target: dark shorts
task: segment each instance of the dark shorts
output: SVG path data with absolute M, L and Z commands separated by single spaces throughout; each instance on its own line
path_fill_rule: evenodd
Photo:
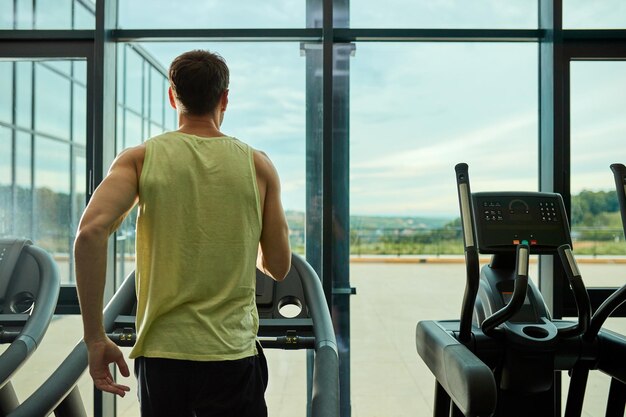
M 267 417 L 267 410 L 264 395 L 268 380 L 267 363 L 260 346 L 257 342 L 258 355 L 238 360 L 209 362 L 140 357 L 136 358 L 134 364 L 138 385 L 138 394 L 142 417 Z

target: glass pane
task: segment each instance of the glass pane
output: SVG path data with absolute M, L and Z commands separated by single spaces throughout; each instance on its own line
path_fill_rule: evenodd
M 351 249 L 350 284 L 358 289 L 358 295 L 350 300 L 351 318 L 351 382 L 353 410 L 360 415 L 431 416 L 434 381 L 431 373 L 415 353 L 415 325 L 419 320 L 458 319 L 465 285 L 465 269 L 458 220 L 459 216 L 454 166 L 462 161 L 469 164 L 473 191 L 506 190 L 537 191 L 538 175 L 538 95 L 537 46 L 532 44 L 357 43 L 355 56 L 350 61 L 350 177 Z M 394 308 L 371 308 L 390 305 Z
M 16 109 L 17 128 L 11 127 L 7 130 L 11 138 L 15 136 L 15 148 L 10 144 L 1 148 L 5 150 L 0 159 L 0 172 L 9 172 L 11 175 L 2 175 L 2 182 L 9 184 L 10 198 L 3 197 L 4 204 L 8 202 L 9 206 L 3 209 L 12 215 L 5 219 L 10 224 L 3 226 L 2 236 L 12 236 L 28 238 L 52 253 L 59 266 L 63 283 L 70 283 L 72 266 L 70 260 L 70 253 L 78 216 L 84 207 L 86 186 L 85 180 L 86 168 L 85 155 L 86 105 L 85 88 L 75 83 L 72 95 L 72 78 L 58 71 L 71 69 L 70 60 L 58 61 L 37 61 L 19 60 L 1 62 L 0 69 L 16 65 L 16 84 L 20 94 L 3 94 L 3 99 L 10 99 L 9 106 Z M 83 132 L 72 135 L 70 131 L 70 119 L 72 108 L 74 112 L 74 129 Z M 35 134 L 30 133 L 33 113 L 35 121 Z M 86 70 L 86 65 L 75 67 L 75 73 Z M 79 140 L 78 144 L 71 148 L 69 143 L 73 139 Z M 76 156 L 72 165 L 72 153 Z M 33 87 L 33 67 L 35 78 Z
M 72 29 L 72 0 L 37 0 L 35 4 L 35 29 Z
M 126 63 L 124 71 L 124 82 L 125 90 L 123 96 L 125 105 L 141 115 L 142 109 L 142 98 L 143 76 L 143 64 L 144 60 L 136 51 L 129 47 L 125 48 L 126 59 Z
M 537 0 L 511 1 L 476 0 L 470 2 L 462 0 L 393 0 L 385 2 L 373 0 L 350 0 L 350 26 L 356 28 L 451 28 L 524 29 L 537 28 L 538 22 Z
M 86 179 L 86 159 L 84 154 L 75 156 L 74 166 L 73 181 L 72 205 L 71 224 L 70 230 L 72 233 L 72 241 L 74 240 L 78 226 L 86 201 L 87 182 Z M 81 151 L 75 147 L 74 152 L 77 153 Z M 74 276 L 74 272 L 72 268 L 71 273 L 72 279 Z
M 11 136 L 12 133 L 10 129 L 0 126 L 0 149 L 6 150 L 0 154 L 0 236 L 4 236 L 9 235 L 12 224 L 11 219 L 13 215 L 12 211 L 11 168 L 12 139 Z
M 33 178 L 31 170 L 32 164 L 32 146 L 33 136 L 30 134 L 22 132 L 16 132 L 16 185 L 24 187 L 31 187 Z
M 0 29 L 4 30 L 9 29 L 14 29 L 14 7 L 12 1 L 6 1 L 2 3 L 3 13 L 0 14 Z
M 622 0 L 609 0 L 597 1 L 575 0 L 563 0 L 563 27 L 566 29 L 626 29 L 626 3 Z
M 33 13 L 33 0 L 17 0 L 17 10 L 16 29 L 33 29 L 33 22 L 34 18 Z
M 72 107 L 73 111 L 72 120 L 72 140 L 77 143 L 84 145 L 86 145 L 86 136 L 87 132 L 86 121 L 86 106 L 87 102 L 86 93 L 86 88 L 76 83 L 73 85 L 73 102 Z
M 71 249 L 70 234 L 71 221 L 70 200 L 70 160 L 69 145 L 41 137 L 36 138 L 35 165 L 36 169 L 35 176 L 35 226 L 34 243 L 51 252 L 68 257 Z M 62 279 L 67 280 L 69 276 L 69 270 L 60 265 Z
M 12 124 L 12 108 L 13 86 L 13 63 L 8 61 L 0 61 L 0 91 L 2 91 L 0 99 L 0 121 L 8 124 Z
M 575 253 L 581 260 L 580 270 L 589 286 L 621 286 L 624 282 L 622 270 L 611 265 L 613 258 L 626 255 L 626 246 L 615 190 L 615 185 L 609 165 L 613 163 L 626 163 L 626 155 L 621 151 L 626 133 L 626 126 L 623 115 L 626 110 L 626 98 L 622 93 L 626 87 L 626 61 L 577 61 L 570 64 L 571 84 L 571 176 L 572 210 L 571 219 Z M 589 265 L 584 262 L 585 257 L 594 258 L 595 263 L 603 259 L 607 264 L 602 267 L 602 274 L 590 268 L 597 268 L 596 264 Z
M 83 2 L 78 0 L 74 0 L 74 29 L 95 29 L 95 4 L 92 5 L 92 7 L 86 7 Z
M 33 62 L 17 62 L 16 77 L 16 92 L 20 92 L 14 96 L 16 111 L 16 125 L 28 129 L 32 129 L 32 106 L 33 96 L 32 91 L 33 79 L 32 81 L 33 66 Z
M 61 60 L 55 60 L 51 61 L 46 61 L 43 65 L 65 77 L 71 77 L 72 63 L 71 61 Z
M 73 76 L 76 81 L 85 87 L 87 83 L 86 77 L 87 73 L 87 65 L 86 61 L 72 61 L 73 69 Z
M 166 84 L 163 75 L 159 73 L 154 69 L 150 69 L 150 93 L 149 112 L 151 121 L 160 125 L 163 125 L 163 119 L 164 107 L 166 103 L 167 94 L 166 91 Z
M 140 116 L 130 111 L 125 111 L 125 135 L 124 148 L 140 145 L 143 141 L 142 126 L 142 120 Z
M 32 239 L 34 218 L 33 213 L 33 201 L 34 197 L 33 190 L 33 177 L 31 168 L 33 167 L 32 154 L 32 135 L 21 132 L 16 132 L 16 165 L 15 169 L 16 175 L 15 181 L 16 187 L 16 202 L 11 235 Z
M 70 140 L 70 100 L 72 99 L 70 93 L 70 79 L 54 71 L 44 64 L 38 62 L 35 66 L 35 129 L 40 132 L 55 136 L 62 139 Z
M 169 0 L 135 0 L 131 1 L 120 1 L 118 5 L 119 27 L 127 29 L 134 28 L 281 28 L 305 27 L 305 2 L 286 0 L 259 1 L 255 0 L 240 0 L 236 2 L 209 2 L 201 0 L 191 0 L 185 2 L 185 8 Z

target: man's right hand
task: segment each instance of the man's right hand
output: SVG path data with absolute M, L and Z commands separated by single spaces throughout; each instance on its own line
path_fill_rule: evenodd
M 122 353 L 118 346 L 108 338 L 105 338 L 100 340 L 87 343 L 88 352 L 89 372 L 97 389 L 124 397 L 126 392 L 130 391 L 130 387 L 116 383 L 109 369 L 109 364 L 116 363 L 122 376 L 126 377 L 130 376 L 129 369 Z

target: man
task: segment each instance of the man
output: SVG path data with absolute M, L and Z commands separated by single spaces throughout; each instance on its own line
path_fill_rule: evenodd
M 276 170 L 267 156 L 219 130 L 228 104 L 228 68 L 220 55 L 198 50 L 182 54 L 172 62 L 169 72 L 169 100 L 178 113 L 179 129 L 150 139 L 141 145 L 122 152 L 113 163 L 108 174 L 93 195 L 81 219 L 75 245 L 77 284 L 84 329 L 84 338 L 89 354 L 89 369 L 96 388 L 122 396 L 130 389 L 113 381 L 108 365 L 116 362 L 122 375 L 129 376 L 129 370 L 120 350 L 106 335 L 103 328 L 102 315 L 108 239 L 132 208 L 138 203 L 136 280 L 137 296 L 137 340 L 130 356 L 134 358 L 142 416 L 267 416 L 264 394 L 268 370 L 256 338 L 258 319 L 255 301 L 255 265 L 278 281 L 283 280 L 290 268 L 290 253 L 287 224 L 280 198 L 280 183 Z

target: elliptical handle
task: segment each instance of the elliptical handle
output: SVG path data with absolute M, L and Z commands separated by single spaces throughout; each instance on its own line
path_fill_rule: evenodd
M 476 246 L 476 241 L 473 220 L 473 208 L 468 169 L 468 165 L 465 163 L 458 163 L 455 167 L 458 194 L 461 218 L 461 223 L 463 234 L 465 251 L 466 249 Z
M 461 219 L 461 224 L 464 240 L 464 248 L 466 268 L 466 284 L 461 313 L 458 338 L 461 343 L 469 343 L 471 339 L 471 332 L 473 312 L 479 285 L 480 276 L 478 252 L 476 246 L 476 242 L 473 217 L 473 210 L 469 177 L 468 166 L 466 163 L 459 163 L 455 167 L 457 187 Z
M 522 307 L 526 297 L 528 285 L 529 256 L 530 250 L 528 244 L 524 242 L 518 245 L 516 249 L 516 275 L 513 294 L 511 300 L 502 308 L 484 320 L 481 326 L 483 333 L 489 336 L 493 336 L 496 327 L 512 318 Z
M 557 249 L 571 288 L 573 292 L 576 305 L 578 312 L 578 324 L 570 327 L 558 329 L 558 334 L 563 337 L 572 337 L 579 336 L 585 333 L 590 326 L 592 310 L 591 304 L 588 293 L 582 279 L 582 277 L 570 247 L 567 243 Z
M 616 191 L 621 213 L 622 223 L 624 231 L 626 237 L 626 167 L 622 164 L 616 163 L 610 165 L 610 169 L 613 171 L 616 187 Z

